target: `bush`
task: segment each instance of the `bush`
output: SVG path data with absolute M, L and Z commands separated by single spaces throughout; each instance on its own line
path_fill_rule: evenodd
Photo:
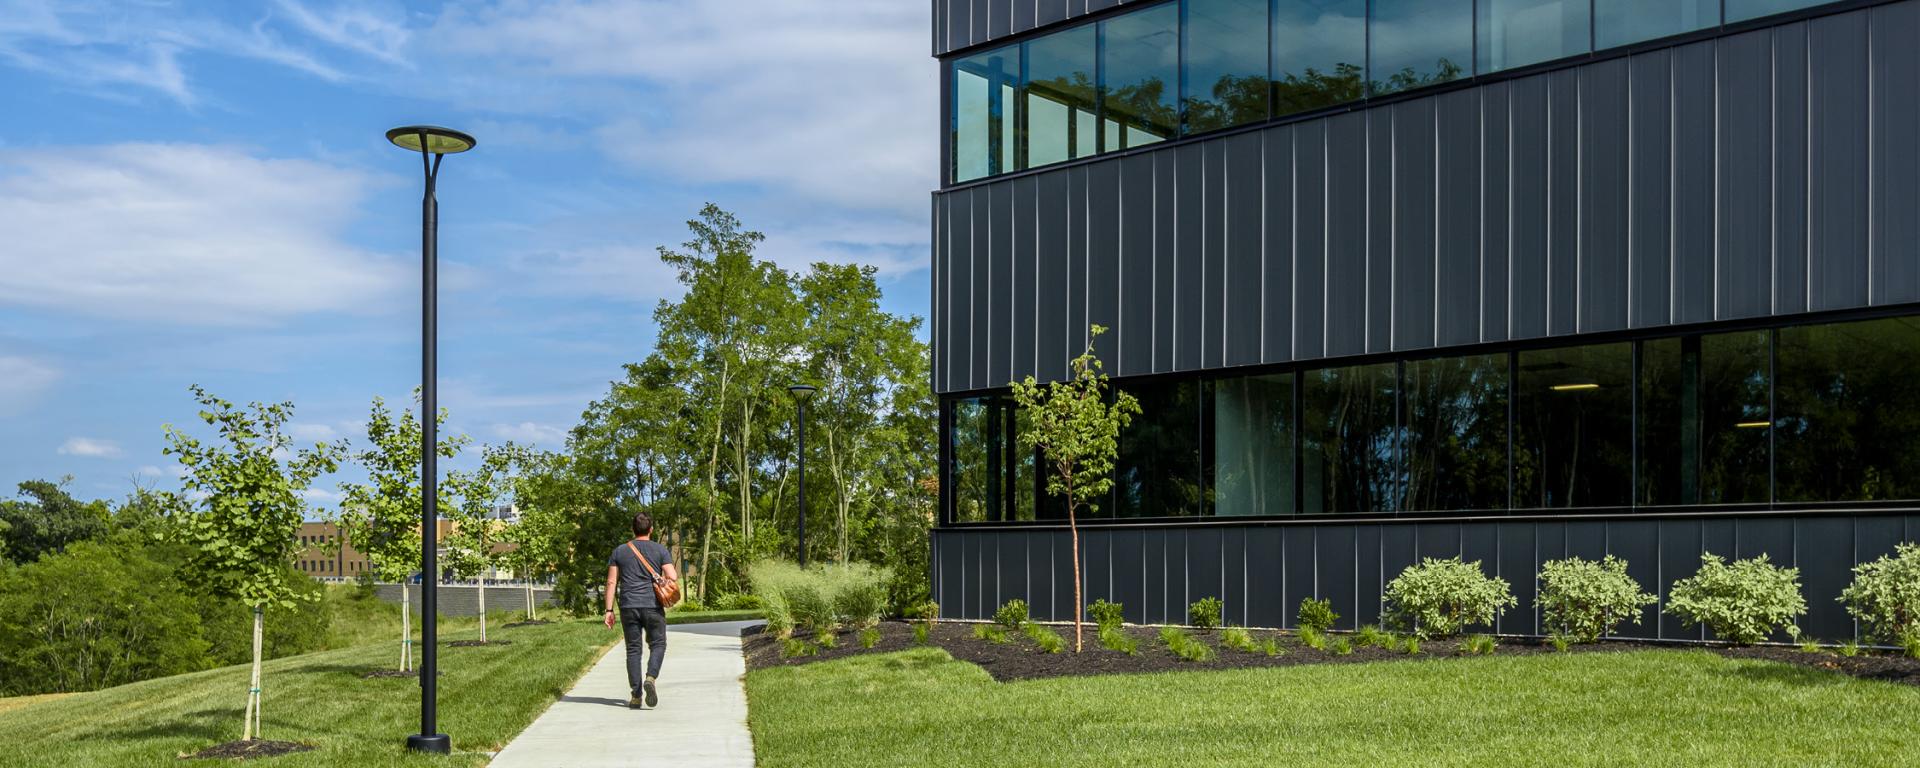
M 862 629 L 877 626 L 887 611 L 887 595 L 884 574 L 868 566 L 854 564 L 834 567 L 839 572 L 832 575 L 830 582 L 833 592 L 833 602 L 836 619 L 845 625 Z
M 1022 626 L 1021 631 L 1038 645 L 1042 652 L 1051 654 L 1063 652 L 1065 646 L 1065 641 L 1060 635 L 1048 628 L 1038 624 L 1027 623 Z
M 1087 616 L 1101 628 L 1114 628 L 1123 625 L 1123 604 L 1109 602 L 1103 599 L 1098 599 L 1087 608 Z
M 1517 605 L 1506 580 L 1484 576 L 1479 561 L 1467 563 L 1456 557 L 1445 559 L 1425 558 L 1421 564 L 1409 567 L 1389 583 L 1385 595 L 1392 615 L 1400 619 L 1412 632 L 1423 637 L 1432 635 L 1449 636 L 1457 634 L 1467 626 L 1476 624 L 1491 625 L 1500 609 Z
M 1322 632 L 1332 629 L 1340 616 L 1332 610 L 1330 600 L 1323 599 L 1303 598 L 1297 613 L 1297 625 L 1303 629 L 1308 628 Z
M 1211 661 L 1216 657 L 1213 649 L 1177 627 L 1162 627 L 1159 631 L 1159 637 L 1172 653 L 1183 660 L 1195 662 Z
M 1191 604 L 1189 608 L 1189 624 L 1194 627 L 1204 629 L 1214 629 L 1221 625 L 1223 604 L 1217 597 L 1207 597 Z
M 1766 555 L 1730 563 L 1718 556 L 1705 552 L 1701 559 L 1701 568 L 1694 576 L 1676 581 L 1672 586 L 1668 610 L 1689 625 L 1704 624 L 1722 639 L 1735 644 L 1748 645 L 1762 641 L 1778 627 L 1806 613 L 1807 607 L 1800 590 L 1797 568 L 1781 568 L 1770 564 Z
M 753 594 L 768 613 L 768 630 L 789 635 L 794 628 L 819 633 L 844 625 L 860 628 L 875 626 L 885 613 L 887 601 L 886 583 L 889 576 L 886 570 L 860 563 L 816 566 L 803 569 L 786 561 L 762 560 L 749 567 L 748 576 Z
M 1369 624 L 1360 626 L 1353 639 L 1355 645 L 1361 647 L 1377 647 L 1390 649 L 1394 646 L 1395 640 L 1392 633 L 1381 630 L 1377 625 Z
M 760 610 L 765 608 L 765 602 L 761 597 L 748 593 L 734 593 L 720 596 L 711 602 L 713 609 L 725 611 L 742 610 Z
M 1337 656 L 1350 655 L 1353 651 L 1353 646 L 1350 640 L 1344 636 L 1334 636 L 1327 643 L 1326 650 Z
M 782 640 L 782 658 L 793 658 L 805 656 L 813 656 L 817 654 L 818 650 L 814 645 L 803 640 L 789 637 Z
M 924 623 L 913 623 L 914 643 L 923 645 L 927 644 L 929 637 L 929 626 Z
M 1902 542 L 1897 545 L 1894 557 L 1885 556 L 1854 567 L 1855 579 L 1840 595 L 1839 600 L 1846 604 L 1848 611 L 1866 628 L 1868 637 L 1904 647 L 1909 655 L 1920 657 L 1920 544 Z
M 1643 608 L 1659 601 L 1655 595 L 1641 591 L 1640 586 L 1626 571 L 1627 561 L 1608 555 L 1598 562 L 1577 558 L 1544 562 L 1540 575 L 1540 600 L 1543 625 L 1553 634 L 1575 642 L 1593 642 L 1605 635 L 1610 635 L 1624 619 L 1639 625 Z
M 797 627 L 815 632 L 830 631 L 836 626 L 836 615 L 830 599 L 815 583 L 803 581 L 786 586 L 781 593 Z
M 1326 637 L 1323 631 L 1309 627 L 1302 626 L 1297 633 L 1302 644 L 1310 648 L 1326 651 Z
M 146 548 L 110 546 L 97 541 L 70 543 L 63 552 L 50 553 L 27 565 L 0 569 L 0 696 L 92 690 L 152 678 L 208 668 L 209 642 L 202 637 L 198 606 L 170 567 L 154 559 Z M 248 614 L 249 658 L 252 617 Z
M 784 599 L 766 599 L 764 603 L 765 619 L 767 632 L 782 640 L 786 640 L 791 637 L 794 629 L 794 619 Z
M 859 643 L 862 649 L 872 649 L 878 642 L 881 638 L 881 632 L 876 628 L 870 627 L 859 631 Z
M 837 647 L 837 636 L 830 629 L 817 634 L 814 642 L 822 649 L 832 649 Z
M 675 612 L 703 612 L 709 610 L 706 605 L 695 599 L 688 597 L 668 610 Z
M 1137 641 L 1117 625 L 1100 626 L 1097 632 L 1098 641 L 1102 647 L 1131 656 L 1137 652 Z
M 998 625 L 992 624 L 978 624 L 974 626 L 973 635 L 977 639 L 999 644 L 1010 642 L 1005 629 Z
M 1494 653 L 1497 647 L 1497 643 L 1491 635 L 1483 634 L 1473 634 L 1463 639 L 1459 644 L 1458 649 L 1461 653 L 1469 655 L 1490 655 Z
M 1222 647 L 1249 653 L 1254 653 L 1258 651 L 1259 647 L 1245 628 L 1234 626 L 1230 626 L 1223 630 L 1220 637 L 1220 643 Z
M 263 659 L 274 659 L 318 650 L 328 644 L 333 617 L 327 602 L 323 585 L 288 565 L 285 577 L 299 601 L 289 608 L 267 608 L 263 628 Z M 201 595 L 197 600 L 202 637 L 209 642 L 208 654 L 212 667 L 251 662 L 252 610 L 236 600 L 221 600 Z M 392 607 L 382 604 L 382 612 L 392 611 Z
M 1027 604 L 1022 599 L 1011 599 L 996 610 L 993 619 L 995 623 L 1008 630 L 1013 631 L 1018 630 L 1029 622 L 1029 612 Z
M 1405 637 L 1402 646 L 1402 650 L 1409 655 L 1419 655 L 1421 651 L 1420 639 L 1416 636 L 1410 635 Z

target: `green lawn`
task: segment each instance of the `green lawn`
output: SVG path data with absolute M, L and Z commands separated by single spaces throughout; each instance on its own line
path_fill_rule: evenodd
M 512 640 L 512 645 L 441 649 L 440 727 L 452 737 L 455 751 L 469 751 L 450 760 L 406 755 L 404 737 L 418 731 L 419 689 L 415 678 L 360 680 L 366 670 L 392 668 L 396 654 L 390 642 L 279 659 L 265 664 L 265 738 L 305 742 L 319 747 L 318 751 L 269 760 L 275 768 L 307 766 L 482 765 L 486 757 L 471 751 L 498 749 L 564 692 L 618 635 L 591 621 L 568 621 L 549 625 L 490 631 L 491 640 Z M 249 667 L 236 666 L 59 697 L 44 697 L 9 708 L 0 699 L 0 763 L 10 767 L 172 765 L 175 755 L 239 737 Z M 442 633 L 445 640 L 472 639 L 477 631 Z
M 1047 679 L 1003 684 L 936 648 L 753 671 L 747 677 L 751 728 L 760 766 L 914 766 L 1315 765 L 1339 766 L 1884 765 L 1920 765 L 1920 689 L 1767 662 L 1731 660 L 1703 650 L 1597 653 Z

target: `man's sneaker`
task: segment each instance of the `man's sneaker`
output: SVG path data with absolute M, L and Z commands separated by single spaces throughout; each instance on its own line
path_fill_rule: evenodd
M 648 677 L 643 684 L 645 703 L 648 708 L 657 707 L 658 697 L 654 678 Z
M 643 709 L 643 702 L 641 697 L 637 696 L 632 696 L 627 703 L 628 708 L 635 710 Z

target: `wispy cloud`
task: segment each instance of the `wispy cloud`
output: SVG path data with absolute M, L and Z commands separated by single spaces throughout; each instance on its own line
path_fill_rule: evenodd
M 36 399 L 59 379 L 61 374 L 53 365 L 23 356 L 9 355 L 0 355 L 0 414 L 17 412 Z
M 121 448 L 115 441 L 77 436 L 69 439 L 58 448 L 57 453 L 62 455 L 91 458 L 115 458 L 122 454 Z
M 568 431 L 559 427 L 531 422 L 522 422 L 517 424 L 493 424 L 490 429 L 494 437 L 522 444 L 535 445 L 556 449 L 564 445 Z
M 171 144 L 126 144 L 101 147 L 0 151 L 0 231 L 10 232 L 8 246 L 0 251 L 0 302 L 94 315 L 222 325 L 259 324 L 298 314 L 377 307 L 403 277 L 396 263 L 346 244 L 341 237 L 372 181 L 361 172 L 304 160 L 261 158 L 233 148 Z
M 316 10 L 294 0 L 280 0 L 276 4 L 277 9 L 300 30 L 328 44 L 388 63 L 409 65 L 403 53 L 412 34 L 404 26 L 391 20 L 397 13 L 384 15 L 364 7 L 339 7 Z

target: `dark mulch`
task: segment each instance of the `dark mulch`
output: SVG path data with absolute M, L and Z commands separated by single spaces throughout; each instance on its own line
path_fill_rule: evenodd
M 1157 627 L 1125 627 L 1125 631 L 1137 641 L 1138 651 L 1133 657 L 1101 647 L 1090 624 L 1083 653 L 1045 654 L 1032 641 L 1019 633 L 1009 633 L 1010 642 L 1001 645 L 973 637 L 974 624 L 938 623 L 929 634 L 929 646 L 942 648 L 956 659 L 980 665 L 999 681 L 1082 675 L 1147 673 L 1182 670 L 1282 667 L 1310 664 L 1343 664 L 1412 659 L 1431 660 L 1463 657 L 1454 640 L 1427 641 L 1417 657 L 1376 647 L 1354 648 L 1351 654 L 1340 655 L 1303 646 L 1292 633 L 1277 634 L 1270 630 L 1253 630 L 1255 641 L 1277 636 L 1284 655 L 1270 657 L 1220 647 L 1218 631 L 1188 631 L 1217 650 L 1215 661 L 1191 662 L 1173 655 L 1159 640 Z M 1920 685 L 1920 660 L 1892 655 L 1840 656 L 1831 652 L 1810 654 L 1793 647 L 1715 648 L 1718 653 L 1733 658 L 1759 659 L 1801 665 L 1867 679 Z M 916 648 L 910 623 L 886 622 L 880 626 L 881 638 L 871 650 L 859 647 L 857 632 L 838 632 L 834 649 L 816 649 L 815 655 L 783 658 L 783 642 L 769 634 L 750 635 L 743 641 L 748 669 L 799 665 L 869 653 L 893 652 Z M 1577 653 L 1696 649 L 1700 646 L 1611 641 L 1571 647 Z M 1545 643 L 1501 637 L 1495 656 L 1521 656 L 1556 652 Z M 1049 626 L 1055 631 L 1072 643 L 1072 626 Z
M 1864 652 L 1860 655 L 1851 657 L 1841 656 L 1832 651 L 1809 653 L 1795 647 L 1765 646 L 1720 649 L 1720 654 L 1734 658 L 1759 659 L 1805 666 L 1844 674 L 1859 678 L 1920 686 L 1920 659 L 1880 652 Z
M 1001 645 L 973 637 L 973 624 L 936 623 L 929 636 L 929 645 L 942 648 L 956 659 L 980 665 L 999 681 L 1082 675 L 1147 673 L 1180 670 L 1258 668 L 1334 663 L 1360 663 L 1399 659 L 1427 660 L 1460 657 L 1455 641 L 1423 642 L 1420 655 L 1413 656 L 1376 647 L 1354 648 L 1351 654 L 1339 655 L 1303 646 L 1293 634 L 1277 634 L 1283 655 L 1252 654 L 1219 647 L 1219 631 L 1188 631 L 1217 650 L 1216 660 L 1196 663 L 1174 656 L 1158 639 L 1158 628 L 1125 626 L 1124 630 L 1137 641 L 1137 653 L 1131 656 L 1101 647 L 1091 624 L 1086 628 L 1084 653 L 1045 654 L 1026 636 L 1010 632 L 1010 642 Z M 900 621 L 881 624 L 881 639 L 870 651 L 859 647 L 857 632 L 839 632 L 835 649 L 818 650 L 816 655 L 782 659 L 783 642 L 767 634 L 747 637 L 744 648 L 749 669 L 804 664 L 861 654 L 906 650 L 915 647 L 911 625 Z M 1502 639 L 1495 655 L 1512 656 L 1554 652 L 1550 647 L 1525 641 Z M 1648 649 L 1656 646 L 1633 643 L 1606 643 L 1589 646 L 1576 646 L 1576 652 L 1603 652 Z M 1066 639 L 1071 649 L 1072 626 L 1049 626 Z M 1255 641 L 1277 635 L 1269 630 L 1254 630 Z
M 240 760 L 273 757 L 289 754 L 312 751 L 316 748 L 310 745 L 293 742 L 257 739 L 249 741 L 235 741 L 219 744 L 191 754 L 180 755 L 181 759 L 227 759 Z
M 511 645 L 513 641 L 507 640 L 491 640 L 487 641 L 471 640 L 462 640 L 445 643 L 449 647 L 482 647 Z
M 367 672 L 360 677 L 364 679 L 405 678 L 417 678 L 420 674 L 414 670 L 405 670 L 381 669 Z
M 533 626 L 542 626 L 552 624 L 553 622 L 541 619 L 535 619 L 531 620 L 526 620 L 505 624 L 504 628 L 513 628 Z

